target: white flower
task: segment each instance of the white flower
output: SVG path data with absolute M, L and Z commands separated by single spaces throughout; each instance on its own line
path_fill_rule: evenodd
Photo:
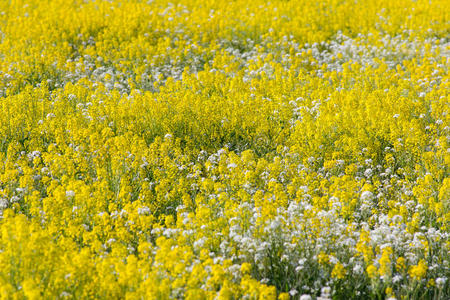
M 68 200 L 73 199 L 74 195 L 75 197 L 75 192 L 71 190 L 67 191 L 66 192 L 66 198 L 70 199 Z
M 402 222 L 403 218 L 402 216 L 398 215 L 394 215 L 392 218 L 393 223 L 397 224 Z
M 146 206 L 138 208 L 138 214 L 141 215 L 150 215 L 151 213 L 150 209 Z
M 371 177 L 373 173 L 372 169 L 369 168 L 365 170 L 364 175 L 366 178 L 370 178 Z
M 331 295 L 331 288 L 329 287 L 323 287 L 321 290 L 321 295 L 322 297 L 326 297 Z
M 60 294 L 60 298 L 70 297 L 71 295 L 71 294 L 65 291 L 64 291 Z
M 370 200 L 373 199 L 373 193 L 369 191 L 365 191 L 361 194 L 360 199 L 364 201 L 366 200 Z
M 312 299 L 310 295 L 305 294 L 301 296 L 300 299 L 301 300 L 311 300 Z M 292 296 L 296 295 L 294 294 L 295 295 L 290 295 Z
M 199 240 L 195 241 L 193 245 L 196 250 L 200 250 L 204 245 L 206 241 L 206 238 L 200 238 Z
M 41 155 L 40 151 L 34 151 L 30 153 L 29 152 L 28 156 L 31 160 L 32 159 L 42 156 Z
M 300 186 L 299 189 L 300 189 L 305 193 L 307 193 L 309 189 L 308 186 Z
M 4 210 L 3 209 L 7 208 L 9 203 L 7 199 L 3 198 L 1 198 L 0 201 L 0 210 Z
M 353 272 L 357 274 L 362 274 L 363 272 L 363 268 L 360 264 L 356 264 L 353 268 Z
M 438 288 L 442 288 L 444 285 L 446 281 L 446 278 L 442 278 L 440 277 L 436 279 L 436 284 Z

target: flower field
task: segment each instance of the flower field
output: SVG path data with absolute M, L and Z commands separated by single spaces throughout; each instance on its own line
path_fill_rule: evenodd
M 324 0 L 320 1 L 204 0 L 5 0 L 0 2 L 0 293 L 1 299 L 436 299 L 450 299 L 450 75 L 450 12 L 447 0 Z

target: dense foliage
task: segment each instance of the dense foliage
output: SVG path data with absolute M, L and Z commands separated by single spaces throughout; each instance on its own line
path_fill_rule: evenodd
M 159 0 L 151 1 L 129 0 L 0 0 L 0 231 L 0 294 L 1 298 L 204 299 L 448 299 L 450 266 L 450 118 L 449 112 L 450 14 L 447 1 L 374 0 L 270 1 Z

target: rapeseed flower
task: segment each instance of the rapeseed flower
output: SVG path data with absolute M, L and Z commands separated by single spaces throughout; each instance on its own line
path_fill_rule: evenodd
M 443 299 L 450 294 L 449 275 L 449 117 L 448 110 L 449 18 L 445 1 L 374 0 L 360 1 L 201 1 L 194 0 L 118 1 L 17 0 L 0 2 L 0 298 L 39 298 L 260 299 L 430 298 Z

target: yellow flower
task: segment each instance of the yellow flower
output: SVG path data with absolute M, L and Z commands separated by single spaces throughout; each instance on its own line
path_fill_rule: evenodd
M 330 260 L 329 255 L 325 254 L 327 253 L 321 252 L 318 256 L 318 262 L 321 264 L 327 264 L 329 261 Z
M 380 264 L 379 273 L 380 276 L 390 276 L 391 274 L 391 262 L 390 255 L 391 257 L 393 251 L 391 247 L 385 247 L 382 252 L 382 255 L 379 261 Z
M 366 270 L 369 277 L 369 278 L 373 279 L 376 278 L 377 272 L 377 268 L 373 265 L 369 265 Z
M 278 297 L 278 300 L 289 300 L 290 298 L 289 293 L 280 293 Z
M 254 0 L 218 1 L 170 0 L 146 1 L 136 0 L 118 1 L 17 0 L 0 2 L 0 233 L 0 298 L 213 299 L 268 299 L 309 298 L 301 293 L 317 291 L 316 282 L 328 283 L 322 294 L 340 296 L 340 286 L 364 289 L 375 295 L 404 298 L 413 289 L 418 298 L 440 296 L 434 292 L 444 287 L 444 278 L 427 278 L 427 258 L 433 247 L 436 261 L 444 261 L 450 245 L 444 233 L 448 232 L 450 183 L 447 172 L 450 161 L 448 131 L 448 14 L 441 13 L 448 1 L 371 0 L 361 1 Z M 412 253 L 423 260 L 412 266 L 405 257 Z M 432 274 L 444 274 L 446 264 L 437 264 Z M 416 289 L 419 279 L 428 289 Z M 397 276 L 408 277 L 398 286 Z
M 404 272 L 406 269 L 406 262 L 405 258 L 401 257 L 399 257 L 396 262 L 396 267 L 397 271 L 402 272 Z
M 393 292 L 393 289 L 391 287 L 387 287 L 385 290 L 385 292 L 387 296 L 391 296 Z
M 425 261 L 426 260 L 421 259 L 418 263 L 419 264 L 410 267 L 408 272 L 411 277 L 416 280 L 420 280 L 424 278 L 426 274 L 427 270 L 427 265 Z
M 343 279 L 345 277 L 346 273 L 346 271 L 343 265 L 339 262 L 334 266 L 334 267 L 332 271 L 332 276 L 335 278 L 339 279 Z
M 242 274 L 246 274 L 250 273 L 251 269 L 251 264 L 247 263 L 243 263 L 241 266 L 241 270 Z

